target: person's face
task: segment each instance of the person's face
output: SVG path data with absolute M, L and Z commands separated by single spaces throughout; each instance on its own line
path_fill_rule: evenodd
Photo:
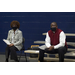
M 17 29 L 17 25 L 13 24 L 12 29 L 15 31 Z
M 17 24 L 16 26 L 14 23 L 12 27 L 17 27 Z
M 51 28 L 57 28 L 57 27 L 56 23 L 51 23 Z
M 56 31 L 57 28 L 57 24 L 55 23 L 51 23 L 51 29 L 52 31 Z

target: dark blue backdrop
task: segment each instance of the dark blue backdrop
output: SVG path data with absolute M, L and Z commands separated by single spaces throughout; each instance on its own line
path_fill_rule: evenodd
M 23 35 L 25 39 L 25 47 L 26 49 L 35 43 L 34 42 L 34 41 L 39 40 L 44 40 L 45 38 L 46 37 L 42 35 L 42 33 L 47 32 L 50 28 L 50 23 L 54 21 L 57 22 L 59 28 L 61 29 L 66 33 L 75 33 L 75 12 L 0 12 L 0 52 L 5 52 L 5 49 L 6 45 L 2 40 L 2 39 L 6 39 L 7 37 L 8 31 L 11 29 L 10 26 L 11 21 L 16 20 L 20 22 L 20 29 L 23 33 Z

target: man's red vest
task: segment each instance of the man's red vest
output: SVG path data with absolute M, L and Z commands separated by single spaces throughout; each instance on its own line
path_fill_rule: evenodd
M 50 31 L 49 29 L 48 33 L 51 41 L 51 45 L 55 45 L 59 44 L 59 40 L 60 36 L 59 38 L 61 32 L 63 31 L 57 28 L 57 29 L 54 34 L 51 29 Z M 68 47 L 66 41 L 65 42 L 65 46 Z

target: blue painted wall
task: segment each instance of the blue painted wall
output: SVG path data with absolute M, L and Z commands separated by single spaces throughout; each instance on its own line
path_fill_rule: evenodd
M 25 39 L 25 47 L 26 49 L 35 43 L 34 42 L 34 41 L 39 40 L 44 40 L 45 38 L 46 37 L 42 35 L 42 33 L 47 32 L 50 28 L 50 23 L 54 21 L 57 22 L 59 28 L 61 29 L 66 33 L 75 33 L 75 12 L 0 12 L 0 52 L 5 52 L 5 50 L 6 44 L 1 40 L 5 38 L 5 39 L 7 38 L 8 30 L 12 29 L 10 27 L 10 25 L 11 21 L 15 20 L 19 21 L 21 26 L 20 25 L 20 29 L 23 33 L 23 35 Z M 72 41 L 75 41 L 73 38 Z

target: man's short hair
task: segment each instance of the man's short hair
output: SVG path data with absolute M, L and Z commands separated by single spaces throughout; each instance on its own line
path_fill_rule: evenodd
M 51 24 L 54 23 L 57 25 L 57 23 L 56 22 L 52 22 Z

